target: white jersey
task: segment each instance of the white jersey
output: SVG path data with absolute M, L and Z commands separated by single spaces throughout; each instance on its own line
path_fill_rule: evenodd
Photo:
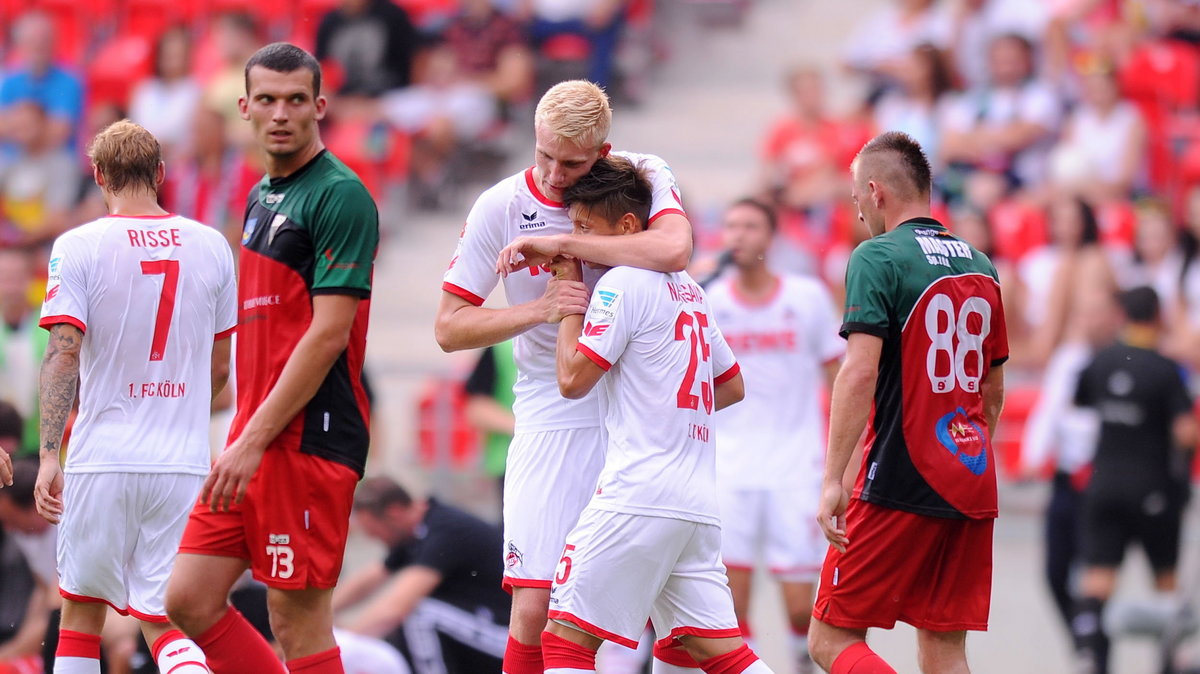
M 85 332 L 80 359 L 80 411 L 74 427 L 65 469 L 67 473 L 103 472 L 207 474 L 210 464 L 208 429 L 211 392 L 211 353 L 214 339 L 228 336 L 237 324 L 236 283 L 230 246 L 216 230 L 181 216 L 154 217 L 105 217 L 69 231 L 55 241 L 49 266 L 49 284 L 40 324 L 46 328 L 67 322 Z
M 519 236 L 536 236 L 572 233 L 573 227 L 563 205 L 543 195 L 536 184 L 531 168 L 502 181 L 482 194 L 471 209 L 456 251 L 444 278 L 443 289 L 478 305 L 482 304 L 495 287 L 499 278 L 494 269 L 501 249 Z M 516 429 L 521 433 L 598 426 L 601 422 L 594 394 L 575 401 L 562 399 L 558 389 L 555 366 L 557 326 L 542 323 L 514 338 L 514 356 L 519 373 L 514 385 Z M 683 214 L 677 186 L 669 167 L 656 156 L 615 152 L 645 170 L 654 190 L 650 221 L 669 213 Z M 508 275 L 503 281 L 509 305 L 517 305 L 543 297 L 550 274 L 538 268 L 532 268 Z M 597 275 L 585 268 L 585 282 L 592 287 Z
M 598 282 L 586 315 L 578 350 L 607 371 L 598 388 L 608 439 L 606 461 L 589 508 L 634 514 L 674 518 L 719 525 L 713 435 L 714 386 L 735 376 L 739 369 L 733 353 L 716 325 L 704 293 L 685 271 L 669 274 L 627 267 L 619 267 L 609 270 Z
M 710 287 L 710 303 L 729 345 L 737 355 L 746 383 L 746 396 L 743 402 L 717 413 L 718 476 L 723 486 L 735 488 L 767 488 L 800 484 L 803 479 L 819 479 L 824 465 L 825 443 L 820 393 L 824 378 L 823 365 L 844 355 L 844 342 L 838 334 L 840 324 L 829 293 L 819 280 L 795 276 L 781 276 L 776 293 L 766 302 L 753 304 L 738 296 L 731 274 Z

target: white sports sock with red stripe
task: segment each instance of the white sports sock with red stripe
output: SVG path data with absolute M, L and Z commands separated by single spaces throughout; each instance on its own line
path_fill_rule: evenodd
M 210 674 L 205 655 L 200 647 L 177 630 L 173 630 L 158 638 L 152 648 L 157 666 L 161 674 Z
M 70 657 L 56 656 L 54 663 L 53 674 L 100 674 L 100 663 L 99 659 L 79 657 Z

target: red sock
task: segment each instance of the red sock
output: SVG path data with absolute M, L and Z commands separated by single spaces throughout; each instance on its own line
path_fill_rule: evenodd
M 750 624 L 747 620 L 738 620 L 738 626 L 744 639 L 750 639 L 752 634 Z
M 65 629 L 61 629 L 56 650 L 56 657 L 69 657 L 86 658 L 99 660 L 101 656 L 100 644 L 102 640 L 100 636 Z
M 206 654 L 209 668 L 216 674 L 230 674 L 253 671 L 257 674 L 286 674 L 286 669 L 265 639 L 237 610 L 230 606 L 224 616 L 205 632 L 194 640 Z
M 336 646 L 333 648 L 322 652 L 287 661 L 287 670 L 292 674 L 345 674 L 340 654 L 340 648 Z
M 864 642 L 857 642 L 844 650 L 835 660 L 832 666 L 831 674 L 896 674 L 895 670 L 891 667 Z
M 510 636 L 508 641 L 503 660 L 503 674 L 543 674 L 544 669 L 543 665 L 542 650 L 540 645 L 533 646 L 522 644 Z
M 707 674 L 739 674 L 756 662 L 758 658 L 746 643 L 739 648 L 719 656 L 711 658 L 700 663 L 701 669 Z
M 596 667 L 596 652 L 549 632 L 543 632 L 541 636 L 541 646 L 544 664 L 544 669 L 562 668 L 595 671 Z
M 662 662 L 677 667 L 699 669 L 700 665 L 694 659 L 686 650 L 677 639 L 669 645 L 664 645 L 660 642 L 655 642 L 653 649 L 653 658 Z

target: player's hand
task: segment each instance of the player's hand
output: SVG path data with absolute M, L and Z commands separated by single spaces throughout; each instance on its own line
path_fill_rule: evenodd
M 850 541 L 846 536 L 846 519 L 845 515 L 849 502 L 849 493 L 840 482 L 823 485 L 820 504 L 817 515 L 817 521 L 826 538 L 832 546 L 844 553 Z
M 0 488 L 12 485 L 13 476 L 12 463 L 9 454 L 2 448 L 0 448 Z
M 582 282 L 583 278 L 581 264 L 578 259 L 566 256 L 558 256 L 549 266 L 549 270 L 554 274 L 554 278 L 562 280 Z
M 59 524 L 63 511 L 63 504 L 62 497 L 64 485 L 64 479 L 57 455 L 42 457 L 34 490 L 35 506 L 38 513 L 45 519 L 53 524 Z
M 209 505 L 211 512 L 228 511 L 232 505 L 240 504 L 244 498 L 249 485 L 262 460 L 265 449 L 254 447 L 239 437 L 217 459 L 201 490 L 201 503 Z
M 551 264 L 553 260 L 563 254 L 562 239 L 560 235 L 552 235 L 536 237 L 522 236 L 515 239 L 501 251 L 497 259 L 496 270 L 503 278 L 511 273 L 533 266 L 546 266 Z
M 544 323 L 557 324 L 566 316 L 586 313 L 589 304 L 590 294 L 586 285 L 581 282 L 556 278 L 549 281 L 545 292 L 540 301 Z

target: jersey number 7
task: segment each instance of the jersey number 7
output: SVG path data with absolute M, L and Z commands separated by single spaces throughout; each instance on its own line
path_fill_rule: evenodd
M 681 341 L 690 338 L 691 346 L 688 366 L 677 393 L 677 406 L 682 409 L 696 410 L 702 400 L 707 414 L 711 414 L 713 406 L 713 392 L 711 382 L 706 379 L 700 382 L 700 396 L 693 393 L 699 361 L 708 361 L 711 356 L 711 347 L 706 339 L 705 330 L 709 324 L 706 313 L 681 311 L 675 323 L 675 341 Z
M 149 359 L 151 361 L 162 361 L 164 355 L 172 321 L 179 276 L 179 260 L 158 260 L 154 261 L 141 261 L 142 275 L 163 275 L 164 279 L 162 285 L 156 314 Z

